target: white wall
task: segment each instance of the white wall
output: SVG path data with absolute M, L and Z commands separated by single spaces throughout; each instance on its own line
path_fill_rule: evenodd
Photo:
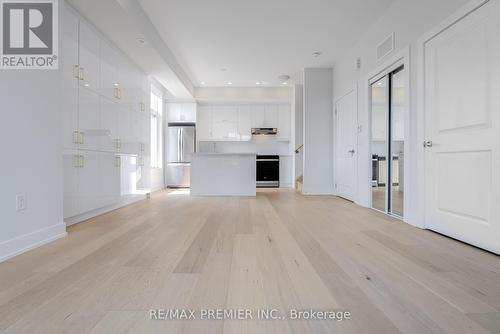
M 376 46 L 391 34 L 395 33 L 395 54 L 410 46 L 410 78 L 411 90 L 410 133 L 406 135 L 411 144 L 409 176 L 410 182 L 406 195 L 411 194 L 412 199 L 406 212 L 406 221 L 416 225 L 421 225 L 414 221 L 417 212 L 424 209 L 417 204 L 418 180 L 416 174 L 416 163 L 414 159 L 419 143 L 416 142 L 417 130 L 417 115 L 418 111 L 416 107 L 417 88 L 417 40 L 423 34 L 467 2 L 467 0 L 443 0 L 437 1 L 422 0 L 418 1 L 401 1 L 395 2 L 358 42 L 335 66 L 334 83 L 334 101 L 340 97 L 357 83 L 359 88 L 358 101 L 358 119 L 362 129 L 358 139 L 358 176 L 358 195 L 355 200 L 359 205 L 370 206 L 370 191 L 368 175 L 371 167 L 369 147 L 369 119 L 367 103 L 367 77 L 385 62 L 391 55 L 377 63 L 376 56 Z M 355 58 L 362 58 L 362 67 L 357 72 L 354 68 Z
M 63 221 L 62 167 L 61 140 L 62 116 L 60 106 L 61 81 L 59 71 L 39 70 L 10 70 L 1 72 L 0 79 L 0 141 L 2 145 L 2 156 L 0 166 L 0 174 L 2 178 L 0 190 L 0 261 L 46 242 L 67 235 Z M 16 198 L 17 194 L 25 194 L 27 203 L 27 210 L 16 213 Z
M 151 192 L 158 191 L 164 189 L 166 185 L 165 180 L 165 150 L 166 144 L 165 135 L 166 131 L 168 114 L 168 110 L 166 101 L 166 97 L 169 93 L 160 83 L 153 78 L 150 78 L 151 84 L 155 89 L 157 94 L 162 94 L 163 100 L 162 130 L 163 128 L 161 141 L 162 145 L 162 168 L 150 168 L 151 174 L 150 182 Z
M 303 85 L 295 85 L 295 94 L 294 98 L 295 100 L 294 104 L 295 108 L 295 140 L 294 149 L 300 147 L 303 143 L 303 116 L 304 118 L 303 109 L 304 105 L 303 96 Z M 303 174 L 303 150 L 301 149 L 298 154 L 292 153 L 295 154 L 295 178 L 297 178 Z
M 332 97 L 333 87 L 333 70 L 330 68 L 305 68 L 304 72 L 304 164 L 304 174 L 303 193 L 309 195 L 323 195 L 332 194 L 333 190 L 333 149 L 332 142 L 333 130 L 332 126 L 333 108 L 333 101 Z

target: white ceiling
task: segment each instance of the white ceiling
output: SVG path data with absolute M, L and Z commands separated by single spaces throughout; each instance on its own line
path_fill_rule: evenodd
M 306 67 L 332 66 L 361 36 L 395 0 L 138 0 L 155 27 L 195 86 L 200 86 L 200 82 L 205 81 L 207 86 L 221 86 L 230 81 L 236 86 L 254 86 L 257 81 L 273 85 L 279 85 L 278 75 L 287 74 L 291 76 L 291 83 L 300 83 L 302 79 L 302 69 Z M 322 56 L 316 58 L 311 55 L 316 51 L 322 51 Z M 228 71 L 220 71 L 223 67 Z

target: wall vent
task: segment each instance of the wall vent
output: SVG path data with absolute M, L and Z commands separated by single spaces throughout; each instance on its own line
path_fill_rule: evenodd
M 378 61 L 390 54 L 394 49 L 395 45 L 394 40 L 394 33 L 391 34 L 391 35 L 387 37 L 384 41 L 377 46 L 377 61 Z

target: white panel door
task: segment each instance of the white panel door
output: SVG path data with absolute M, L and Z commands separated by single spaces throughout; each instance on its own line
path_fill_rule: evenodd
M 500 40 L 497 35 L 500 30 L 500 2 L 490 1 L 436 36 L 425 44 L 425 132 L 426 136 L 425 165 L 426 205 L 425 216 L 427 228 L 491 251 L 500 254 L 500 78 Z
M 81 74 L 80 81 L 81 85 L 87 88 L 98 92 L 100 88 L 100 65 L 99 61 L 100 53 L 100 40 L 97 34 L 88 24 L 83 21 L 80 21 L 79 28 L 79 62 Z
M 357 95 L 355 89 L 343 97 L 336 102 L 336 115 L 335 119 L 336 133 L 336 141 L 335 179 L 337 195 L 345 198 L 351 200 L 355 199 L 357 184 L 357 128 L 358 124 L 357 115 Z

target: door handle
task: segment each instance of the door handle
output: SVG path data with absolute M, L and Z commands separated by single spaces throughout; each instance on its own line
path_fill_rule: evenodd
M 353 154 L 351 155 L 355 154 L 355 150 L 353 149 L 352 149 L 347 152 Z
M 425 149 L 426 148 L 430 148 L 433 147 L 433 142 L 431 141 L 424 141 L 423 145 Z

